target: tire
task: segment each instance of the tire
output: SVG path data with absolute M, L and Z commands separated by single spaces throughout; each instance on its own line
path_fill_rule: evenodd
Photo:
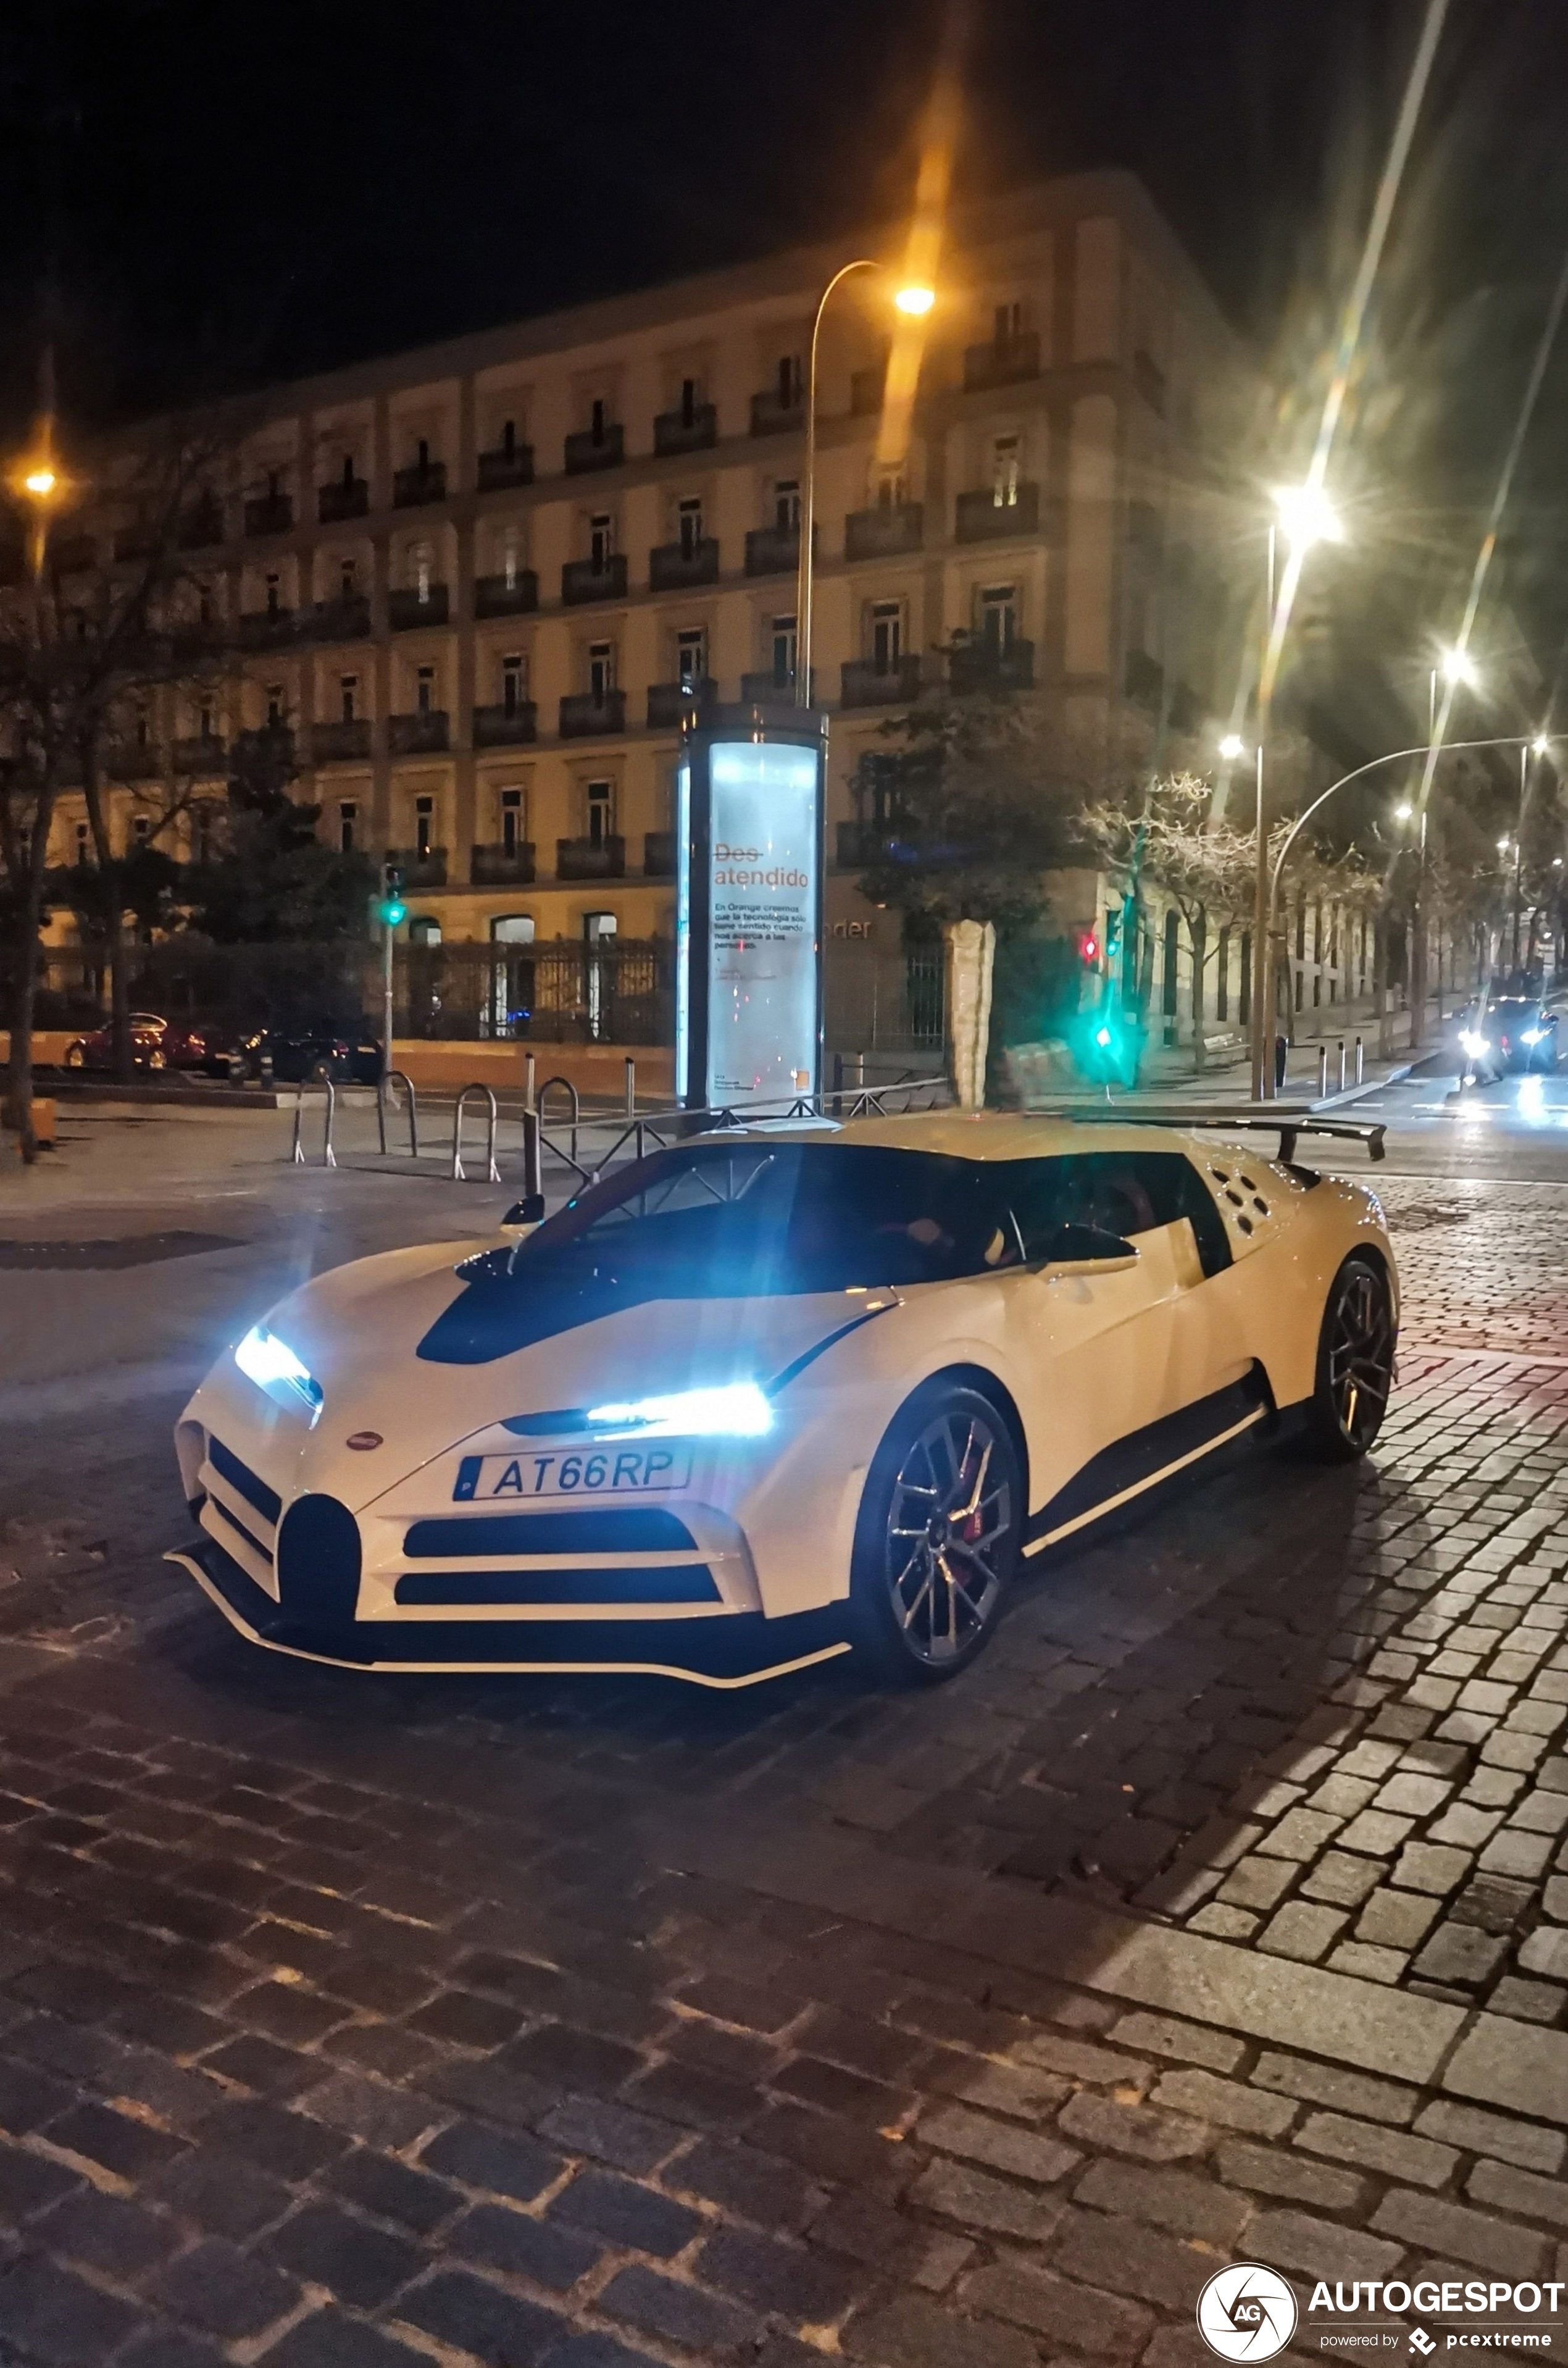
M 1370 1450 L 1381 1427 L 1393 1374 L 1396 1332 L 1392 1291 L 1381 1265 L 1358 1252 L 1344 1260 L 1330 1287 L 1320 1333 L 1312 1395 L 1309 1403 L 1303 1445 L 1315 1461 L 1356 1462 Z
M 885 1679 L 909 1687 L 946 1681 L 983 1651 L 997 1623 L 1017 1563 L 1025 1511 L 1020 1458 L 1006 1421 L 992 1401 L 973 1388 L 937 1383 L 916 1393 L 892 1424 L 871 1464 L 857 1527 L 850 1589 L 850 1633 L 856 1648 Z

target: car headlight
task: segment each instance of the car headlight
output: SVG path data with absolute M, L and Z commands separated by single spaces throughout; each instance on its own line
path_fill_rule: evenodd
M 1532 1028 L 1522 1032 L 1521 1041 L 1525 1044 L 1533 1046 L 1542 1041 L 1546 1031 L 1539 1028 Z
M 234 1349 L 234 1360 L 241 1371 L 275 1401 L 296 1409 L 302 1406 L 309 1411 L 312 1428 L 324 1404 L 324 1390 L 293 1351 L 262 1323 L 252 1327 Z
M 745 1382 L 602 1405 L 586 1410 L 586 1421 L 596 1428 L 639 1430 L 654 1435 L 710 1435 L 759 1436 L 770 1430 L 773 1412 L 766 1395 L 756 1382 Z
M 1462 1049 L 1472 1058 L 1479 1057 L 1490 1050 L 1490 1040 L 1473 1031 L 1468 1030 L 1461 1032 L 1460 1042 Z

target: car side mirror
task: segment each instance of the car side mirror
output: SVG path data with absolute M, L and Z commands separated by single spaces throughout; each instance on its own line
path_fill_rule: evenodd
M 546 1212 L 544 1196 L 542 1192 L 526 1195 L 508 1208 L 501 1221 L 503 1228 L 533 1226 L 542 1223 Z
M 1137 1263 L 1139 1255 L 1134 1244 L 1103 1228 L 1079 1224 L 1062 1224 L 1050 1241 L 1040 1271 L 1047 1281 L 1059 1275 L 1085 1276 L 1126 1270 Z

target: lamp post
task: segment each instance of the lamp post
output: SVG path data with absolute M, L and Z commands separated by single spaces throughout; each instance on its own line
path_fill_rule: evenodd
M 842 281 L 858 271 L 886 271 L 889 267 L 872 258 L 856 258 L 841 267 L 825 284 L 816 306 L 810 342 L 805 402 L 805 448 L 798 567 L 797 636 L 794 703 L 804 708 L 811 705 L 812 665 L 816 383 L 820 333 L 828 301 Z M 935 302 L 935 291 L 927 286 L 907 285 L 897 290 L 892 302 L 900 311 L 914 317 L 928 313 Z
M 1419 802 L 1415 854 L 1416 868 L 1412 916 L 1410 977 L 1410 1039 L 1413 1051 L 1419 1045 L 1423 1034 L 1427 977 L 1427 949 L 1425 904 L 1426 873 L 1427 803 L 1424 795 Z M 1428 674 L 1428 735 L 1426 753 L 1429 768 L 1435 761 L 1438 723 L 1437 698 L 1439 677 L 1449 687 L 1449 701 L 1443 711 L 1446 719 L 1453 694 L 1462 688 L 1474 692 L 1481 688 L 1482 677 L 1463 643 L 1444 647 Z
M 1274 498 L 1277 516 L 1269 519 L 1267 541 L 1265 643 L 1260 669 L 1256 757 L 1256 835 L 1251 1042 L 1252 1090 L 1255 1100 L 1274 1097 L 1273 1030 L 1274 968 L 1269 928 L 1272 910 L 1265 815 L 1266 757 L 1277 649 L 1286 620 L 1277 609 L 1276 568 L 1278 532 L 1284 532 L 1292 555 L 1286 580 L 1291 590 L 1303 554 L 1316 542 L 1345 539 L 1340 521 L 1318 483 L 1311 481 L 1301 486 L 1278 489 Z
M 1529 760 L 1532 756 L 1541 757 L 1549 752 L 1551 743 L 1545 734 L 1539 734 L 1520 748 L 1520 785 L 1517 825 L 1514 846 L 1515 860 L 1513 927 L 1513 970 L 1517 975 L 1520 971 L 1522 909 L 1522 854 L 1529 784 Z

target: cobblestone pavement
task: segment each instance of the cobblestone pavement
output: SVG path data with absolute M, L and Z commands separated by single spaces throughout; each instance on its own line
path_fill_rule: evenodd
M 74 2368 L 416 2368 L 417 2362 L 600 2368 L 712 2361 L 790 2368 L 836 2353 L 882 2368 L 1187 2367 L 1200 2358 L 1191 2304 L 1224 2260 L 1264 2260 L 1297 2279 L 1568 2280 L 1568 1544 L 1560 1543 L 1568 1368 L 1562 1191 L 1396 1178 L 1384 1188 L 1407 1285 L 1402 1390 L 1377 1457 L 1355 1474 L 1256 1457 L 1028 1585 L 991 1656 L 937 1696 L 879 1697 L 848 1668 L 720 1701 L 675 1687 L 358 1679 L 247 1653 L 153 1556 L 178 1524 L 163 1445 L 134 1409 L 93 1456 L 89 1500 L 51 1430 L 14 1433 L 0 1471 L 0 2358 Z M 198 1291 L 196 1256 L 158 1269 L 165 1294 Z

